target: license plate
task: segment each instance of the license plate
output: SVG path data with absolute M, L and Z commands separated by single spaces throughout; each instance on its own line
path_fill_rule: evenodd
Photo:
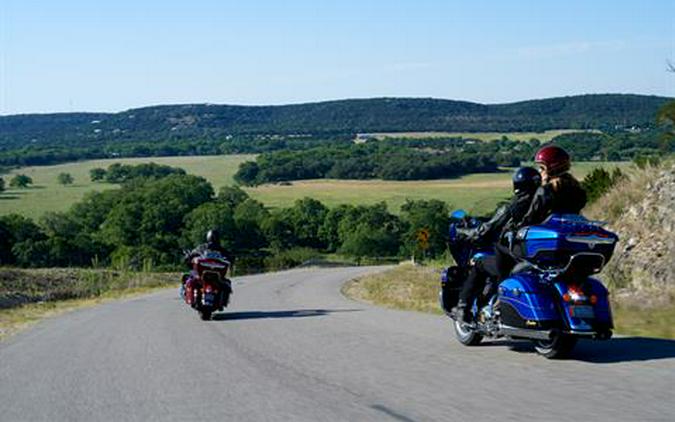
M 570 306 L 570 316 L 577 318 L 589 319 L 594 318 L 594 311 L 592 306 Z

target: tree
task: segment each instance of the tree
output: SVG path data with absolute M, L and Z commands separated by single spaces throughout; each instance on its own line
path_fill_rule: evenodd
M 217 198 L 217 200 L 226 203 L 233 209 L 237 207 L 240 204 L 249 199 L 249 195 L 243 190 L 237 186 L 223 186 L 219 191 Z
M 257 184 L 257 178 L 259 171 L 259 165 L 255 162 L 248 161 L 240 164 L 239 168 L 237 172 L 234 176 L 235 180 L 243 185 L 253 185 Z
M 203 178 L 191 175 L 174 174 L 160 179 L 136 179 L 124 185 L 119 197 L 102 224 L 100 235 L 107 243 L 116 249 L 134 252 L 142 248 L 146 258 L 152 258 L 154 262 L 163 264 L 174 262 L 179 253 L 181 234 L 186 216 L 194 209 L 211 200 L 213 193 L 211 185 Z M 124 254 L 120 252 L 117 258 L 124 259 Z
M 60 173 L 57 177 L 57 181 L 61 184 L 65 186 L 66 185 L 72 184 L 74 181 L 74 179 L 70 173 L 67 173 L 63 172 L 65 173 Z
M 339 251 L 346 255 L 355 257 L 360 261 L 364 257 L 393 256 L 397 254 L 399 247 L 399 238 L 393 233 L 388 231 L 383 228 L 376 228 L 363 224 L 359 224 L 355 230 L 347 235 Z
M 303 246 L 317 249 L 325 247 L 319 235 L 319 231 L 323 223 L 328 210 L 320 201 L 307 197 L 295 201 L 294 206 L 284 212 L 284 216 L 292 227 L 299 246 Z
M 3 178 L 0 178 L 0 192 L 3 192 L 5 189 L 5 183 Z
M 204 243 L 206 234 L 209 230 L 215 229 L 219 231 L 221 246 L 230 251 L 234 251 L 237 235 L 237 231 L 231 209 L 226 203 L 216 201 L 203 204 L 191 211 L 185 218 L 185 227 L 183 231 L 183 245 L 187 248 L 192 248 L 199 244 Z
M 18 264 L 22 266 L 37 266 L 43 263 L 42 261 L 46 259 L 46 256 L 40 256 L 31 252 L 37 250 L 35 245 L 40 243 L 46 240 L 46 236 L 38 226 L 30 219 L 17 214 L 11 214 L 0 217 L 0 232 L 1 236 L 0 245 L 0 263 Z
M 101 181 L 105 179 L 106 175 L 106 170 L 102 168 L 95 168 L 90 170 L 90 178 L 92 182 Z
M 424 252 L 432 256 L 436 256 L 444 252 L 446 248 L 446 244 L 448 225 L 447 214 L 448 216 L 448 207 L 444 202 L 437 200 L 420 200 L 416 201 L 408 200 L 401 208 L 401 219 L 407 224 L 408 229 L 404 237 L 406 252 L 418 255 Z M 428 248 L 423 252 L 420 247 L 419 236 L 421 230 L 425 230 L 428 235 Z
M 19 174 L 15 176 L 10 180 L 10 186 L 14 188 L 27 188 L 28 186 L 29 185 L 33 183 L 32 178 L 26 175 L 22 174 Z

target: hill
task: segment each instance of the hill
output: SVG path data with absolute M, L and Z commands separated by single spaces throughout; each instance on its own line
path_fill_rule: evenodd
M 278 106 L 247 106 L 200 104 L 154 106 L 129 110 L 117 113 L 77 113 L 33 114 L 0 116 L 0 151 L 26 147 L 88 147 L 120 143 L 177 140 L 222 140 L 229 136 L 271 134 L 310 134 L 318 136 L 372 132 L 431 131 L 466 132 L 491 131 L 503 132 L 522 131 L 541 131 L 555 129 L 590 129 L 613 130 L 617 127 L 650 126 L 659 107 L 670 99 L 665 97 L 624 94 L 593 94 L 490 105 L 469 102 L 426 98 L 390 98 L 356 99 Z

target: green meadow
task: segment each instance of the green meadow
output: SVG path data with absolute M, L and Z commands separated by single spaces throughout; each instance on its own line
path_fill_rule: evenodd
M 408 199 L 439 199 L 456 208 L 463 208 L 473 213 L 484 214 L 494 209 L 495 205 L 509 196 L 511 171 L 506 169 L 500 173 L 472 174 L 457 179 L 421 181 L 343 180 L 317 180 L 297 181 L 281 184 L 270 184 L 244 189 L 254 198 L 273 208 L 289 206 L 297 199 L 307 196 L 321 201 L 329 207 L 343 203 L 358 204 L 372 204 L 385 201 L 392 212 L 398 213 L 400 206 Z M 15 170 L 3 177 L 7 183 L 13 174 L 21 173 L 30 176 L 35 184 L 27 189 L 10 189 L 0 194 L 0 214 L 18 213 L 35 219 L 49 211 L 65 211 L 88 192 L 94 190 L 115 189 L 117 185 L 90 181 L 89 170 L 98 167 L 106 168 L 113 163 L 137 164 L 144 162 L 153 162 L 183 168 L 189 173 L 204 177 L 211 182 L 216 191 L 222 186 L 234 184 L 233 176 L 241 162 L 253 159 L 254 155 L 228 155 L 220 156 L 158 157 L 123 159 L 92 160 L 51 166 L 27 167 Z M 577 177 L 582 178 L 595 167 L 626 167 L 629 163 L 610 163 L 595 162 L 575 164 L 573 171 Z M 71 173 L 75 180 L 72 185 L 64 186 L 57 183 L 57 175 L 63 172 Z

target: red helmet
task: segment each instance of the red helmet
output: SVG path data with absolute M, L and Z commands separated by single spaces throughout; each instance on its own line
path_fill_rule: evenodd
M 570 168 L 570 155 L 563 149 L 554 145 L 549 145 L 541 148 L 535 155 L 535 162 L 538 164 L 544 165 L 548 174 L 554 176 L 567 172 Z

